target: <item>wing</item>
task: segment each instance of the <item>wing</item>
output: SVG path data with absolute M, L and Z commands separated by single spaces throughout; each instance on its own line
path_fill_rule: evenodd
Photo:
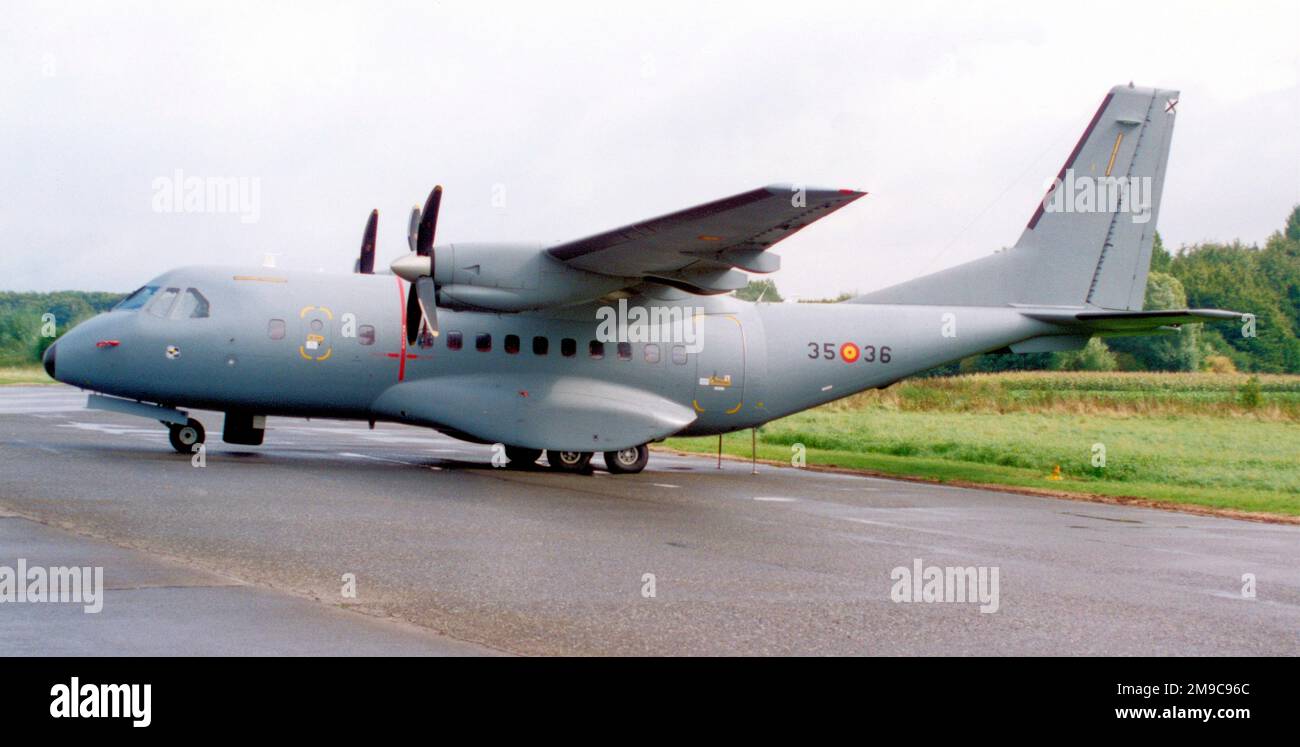
M 695 292 L 720 293 L 744 287 L 748 280 L 743 271 L 765 273 L 779 269 L 779 258 L 767 250 L 776 243 L 866 194 L 850 189 L 817 189 L 786 185 L 772 185 L 549 248 L 550 255 L 574 267 L 599 274 L 654 280 Z
M 608 381 L 540 373 L 519 373 L 488 377 L 471 375 L 417 380 L 394 385 L 375 401 L 374 410 L 405 422 L 417 422 L 464 437 L 488 443 L 500 442 L 520 447 L 583 451 L 617 450 L 661 439 L 682 430 L 697 418 L 692 409 L 647 391 Z

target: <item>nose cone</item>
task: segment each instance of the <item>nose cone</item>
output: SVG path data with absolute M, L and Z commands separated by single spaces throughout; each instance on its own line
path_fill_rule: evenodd
M 50 377 L 57 380 L 56 371 L 56 354 L 57 342 L 47 348 L 43 356 L 43 365 L 45 370 Z

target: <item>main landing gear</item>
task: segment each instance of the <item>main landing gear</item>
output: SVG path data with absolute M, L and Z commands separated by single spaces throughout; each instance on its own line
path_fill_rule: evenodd
M 607 451 L 603 453 L 604 460 L 607 470 L 612 474 L 632 474 L 641 472 L 647 465 L 649 457 L 648 448 L 645 444 L 616 451 Z
M 603 452 L 603 457 L 606 468 L 610 474 L 632 474 L 641 472 L 647 465 L 649 457 L 648 448 L 645 444 L 616 451 Z M 558 472 L 585 473 L 590 471 L 593 452 L 546 450 L 546 457 L 551 469 Z M 508 446 L 506 452 L 513 465 L 517 462 L 511 451 L 530 452 L 532 450 L 514 449 Z M 536 459 L 535 455 L 528 458 L 527 454 L 522 466 L 530 466 Z
M 205 440 L 205 430 L 200 422 L 191 418 L 184 424 L 168 423 L 169 435 L 169 440 L 172 446 L 177 452 L 185 454 L 192 454 L 194 444 L 202 444 Z
M 547 450 L 546 454 L 548 462 L 552 470 L 563 472 L 579 473 L 588 471 L 593 454 L 592 452 Z
M 632 474 L 641 472 L 647 465 L 649 457 L 648 448 L 645 444 L 616 451 L 603 452 L 603 457 L 607 471 L 612 474 Z M 568 473 L 589 473 L 594 452 L 548 450 L 544 453 L 551 470 Z M 543 452 L 541 450 L 510 446 L 505 446 L 505 453 L 508 459 L 507 466 L 512 469 L 523 470 L 533 468 Z

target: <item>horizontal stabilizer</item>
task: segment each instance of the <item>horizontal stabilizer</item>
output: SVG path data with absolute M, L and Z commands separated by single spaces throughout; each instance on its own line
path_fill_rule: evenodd
M 1020 312 L 1025 316 L 1037 320 L 1065 326 L 1078 327 L 1097 332 L 1126 332 L 1142 330 L 1153 330 L 1167 326 L 1225 320 L 1241 320 L 1245 315 L 1239 312 L 1211 309 L 1152 310 L 1144 311 L 1057 309 L 1025 309 Z

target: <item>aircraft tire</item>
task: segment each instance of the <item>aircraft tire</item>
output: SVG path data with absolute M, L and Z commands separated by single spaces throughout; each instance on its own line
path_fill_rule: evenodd
M 533 466 L 542 454 L 542 450 L 538 449 L 531 449 L 522 447 L 506 446 L 505 453 L 508 459 L 507 467 L 513 469 L 527 469 Z
M 607 451 L 603 453 L 604 460 L 607 470 L 612 474 L 633 474 L 641 472 L 648 465 L 649 453 L 648 448 L 645 444 L 617 451 Z
M 205 431 L 201 423 L 194 419 L 189 419 L 185 425 L 169 424 L 169 440 L 173 448 L 178 452 L 184 454 L 191 454 L 193 445 L 205 443 Z
M 546 450 L 547 460 L 551 468 L 556 471 L 578 473 L 588 471 L 593 452 L 582 452 L 551 450 Z

